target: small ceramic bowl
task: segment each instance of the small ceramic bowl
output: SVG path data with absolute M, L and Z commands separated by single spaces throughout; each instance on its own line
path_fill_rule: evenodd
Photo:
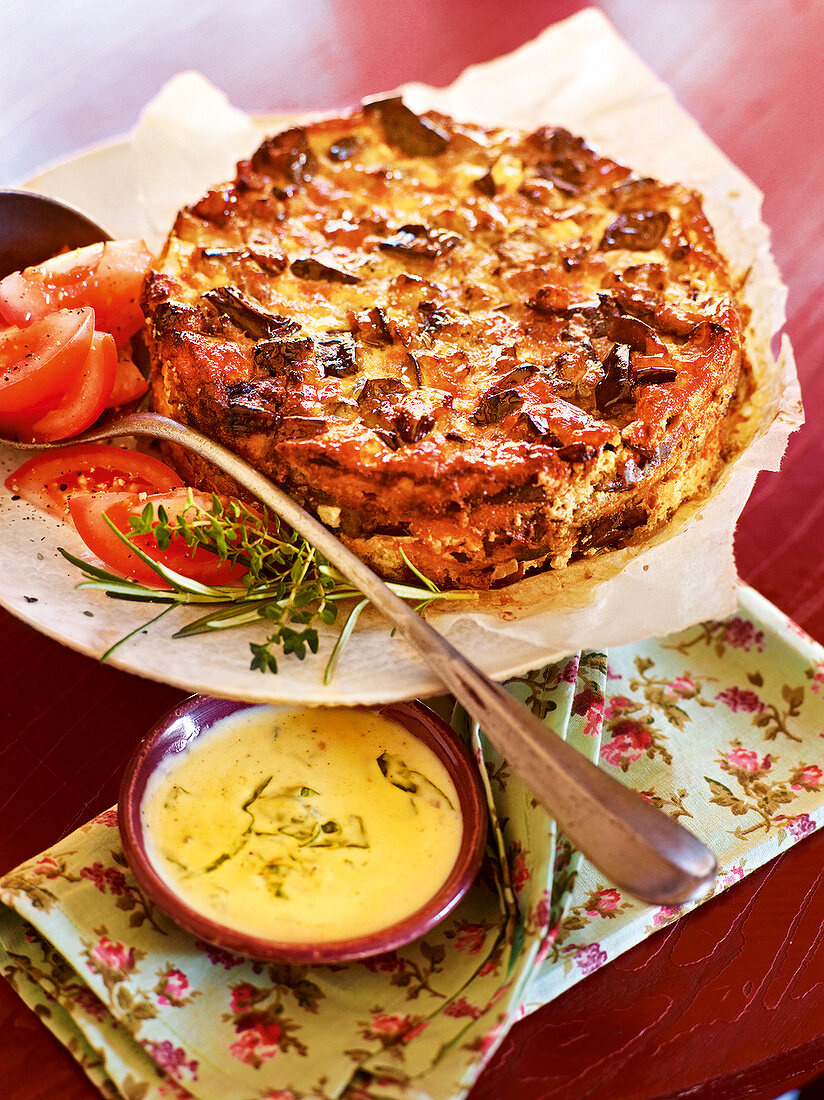
M 150 775 L 171 754 L 180 753 L 216 722 L 253 704 L 195 695 L 187 699 L 161 719 L 139 745 L 126 770 L 121 787 L 118 813 L 125 855 L 141 888 L 176 924 L 209 943 L 255 959 L 302 963 L 330 963 L 357 959 L 387 952 L 424 935 L 457 906 L 478 873 L 486 841 L 488 811 L 477 767 L 460 738 L 439 716 L 419 702 L 393 704 L 371 708 L 383 717 L 402 726 L 432 750 L 446 768 L 458 793 L 464 828 L 458 854 L 448 878 L 427 903 L 411 915 L 391 925 L 360 937 L 314 943 L 276 942 L 217 922 L 189 905 L 163 878 L 151 859 L 144 834 L 141 805 Z

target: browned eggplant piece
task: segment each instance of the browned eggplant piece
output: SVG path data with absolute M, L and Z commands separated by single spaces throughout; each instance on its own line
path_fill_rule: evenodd
M 497 188 L 490 168 L 484 175 L 473 181 L 473 187 L 480 193 L 489 197 L 494 197 Z
M 357 396 L 357 401 L 360 406 L 368 408 L 373 404 L 386 398 L 405 395 L 409 391 L 407 386 L 400 379 L 389 377 L 382 378 L 372 378 L 366 381 Z
M 253 352 L 253 359 L 256 367 L 273 375 L 280 373 L 310 360 L 314 352 L 314 341 L 309 337 L 296 336 L 278 340 L 274 339 L 265 339 L 257 342 Z
M 271 178 L 274 182 L 294 186 L 310 181 L 318 170 L 318 162 L 309 145 L 305 130 L 301 128 L 292 128 L 266 140 L 255 153 L 251 160 L 251 166 L 254 171 Z
M 357 374 L 356 348 L 353 339 L 341 336 L 316 342 L 316 350 L 319 364 L 325 376 L 330 377 L 342 377 Z
M 389 327 L 384 309 L 379 306 L 375 306 L 366 311 L 350 314 L 349 321 L 351 330 L 360 340 L 369 345 L 388 345 L 393 343 L 393 337 Z
M 621 314 L 612 318 L 609 327 L 609 334 L 611 339 L 620 344 L 627 344 L 633 351 L 648 355 L 659 354 L 664 354 L 666 350 L 665 345 L 659 340 L 650 326 L 637 318 Z
M 429 413 L 415 417 L 408 410 L 402 409 L 394 419 L 394 424 L 398 435 L 402 442 L 408 444 L 414 444 L 427 435 L 435 425 L 434 417 Z
M 559 458 L 571 464 L 583 463 L 592 459 L 597 453 L 597 448 L 591 447 L 583 443 L 578 442 L 569 444 L 557 448 L 556 452 Z
M 484 395 L 478 408 L 473 415 L 472 419 L 476 424 L 485 425 L 499 423 L 512 413 L 520 409 L 523 403 L 523 396 L 516 389 L 498 390 L 494 389 Z
M 359 138 L 353 135 L 349 135 L 338 139 L 331 144 L 327 152 L 329 159 L 335 162 L 344 162 L 350 160 L 361 147 L 361 142 Z
M 360 281 L 359 277 L 351 272 L 327 264 L 314 257 L 297 258 L 291 262 L 290 267 L 292 274 L 301 279 L 310 280 L 334 282 L 351 285 L 356 284 Z
M 604 377 L 597 383 L 594 391 L 597 410 L 604 415 L 609 412 L 618 404 L 630 400 L 632 393 L 632 377 L 630 367 L 630 349 L 628 345 L 615 344 L 609 353 L 603 364 Z
M 266 273 L 272 275 L 278 275 L 284 270 L 288 262 L 286 257 L 281 253 L 265 249 L 258 249 L 250 246 L 243 248 L 234 248 L 218 247 L 202 248 L 200 252 L 201 258 L 208 260 L 226 260 L 239 262 L 250 261 L 254 262 Z
M 378 115 L 387 142 L 411 157 L 436 156 L 444 152 L 449 144 L 448 134 L 429 119 L 419 116 L 403 103 L 401 97 L 394 97 L 367 103 L 364 108 L 367 114 L 373 113 Z
M 245 295 L 235 287 L 228 285 L 207 290 L 201 297 L 222 315 L 226 317 L 238 328 L 256 340 L 278 336 L 290 335 L 299 331 L 300 325 L 293 320 L 282 315 L 270 312 L 257 302 Z
M 668 383 L 674 381 L 677 377 L 677 372 L 673 367 L 659 366 L 633 367 L 633 376 L 635 384 L 639 385 L 662 384 Z
M 490 393 L 503 390 L 511 390 L 528 382 L 539 373 L 539 367 L 533 363 L 523 363 L 499 378 L 490 389 Z
M 587 552 L 594 549 L 618 546 L 630 536 L 636 528 L 644 525 L 649 517 L 642 507 L 636 507 L 611 515 L 605 516 L 585 526 L 582 530 L 578 546 L 579 552 Z
M 562 128 L 541 128 L 530 135 L 529 142 L 539 150 L 541 158 L 536 166 L 538 176 L 552 184 L 558 191 L 567 196 L 577 195 L 585 186 L 593 168 L 594 153 L 580 137 L 573 136 L 569 131 Z
M 238 382 L 228 385 L 225 391 L 226 411 L 233 431 L 241 436 L 253 434 L 262 431 L 270 431 L 278 421 L 278 413 L 282 403 L 282 390 L 269 379 Z
M 657 247 L 665 233 L 670 221 L 670 215 L 664 210 L 642 210 L 622 213 L 606 228 L 599 246 L 600 251 L 616 249 L 626 249 L 634 251 L 649 251 Z
M 379 242 L 379 246 L 382 250 L 395 251 L 405 255 L 435 259 L 454 249 L 462 240 L 458 234 L 418 224 L 402 225 L 395 233 Z

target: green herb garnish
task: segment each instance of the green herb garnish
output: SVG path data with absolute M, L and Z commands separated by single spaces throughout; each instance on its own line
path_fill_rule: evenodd
M 243 852 L 261 862 L 257 873 L 262 877 L 268 891 L 275 897 L 288 898 L 285 886 L 287 879 L 294 874 L 311 874 L 314 864 L 311 858 L 303 854 L 303 850 L 319 848 L 351 848 L 368 849 L 370 845 L 362 818 L 358 815 L 350 815 L 342 820 L 324 819 L 318 810 L 307 798 L 311 795 L 317 796 L 318 792 L 306 786 L 286 788 L 276 793 L 268 793 L 267 789 L 273 777 L 269 776 L 260 782 L 240 808 L 249 818 L 249 824 L 238 835 L 230 849 L 220 854 L 201 870 L 190 874 L 210 874 Z M 267 858 L 265 841 L 283 837 L 288 848 L 275 857 Z M 263 851 L 258 850 L 261 839 L 264 845 Z
M 382 774 L 391 784 L 408 793 L 418 795 L 428 802 L 436 807 L 444 803 L 451 809 L 455 809 L 445 793 L 420 772 L 412 769 L 399 757 L 384 751 L 377 759 L 378 766 Z
M 286 836 L 296 841 L 301 848 L 313 848 L 317 847 L 336 848 L 347 847 L 368 848 L 369 844 L 362 818 L 358 815 L 350 815 L 341 821 L 331 819 L 325 820 L 310 800 L 311 796 L 318 796 L 318 792 L 306 786 L 296 788 L 287 788 L 280 792 L 260 797 L 255 796 L 255 811 L 253 833 L 258 836 Z
M 213 495 L 209 509 L 198 504 L 190 491 L 186 507 L 172 520 L 161 505 L 157 510 L 148 503 L 141 514 L 130 518 L 131 532 L 123 534 L 105 517 L 111 528 L 170 588 L 156 588 L 124 578 L 89 564 L 60 548 L 65 559 L 82 571 L 85 578 L 77 587 L 104 591 L 110 598 L 167 605 L 162 612 L 115 643 L 101 658 L 105 661 L 122 643 L 178 606 L 209 604 L 211 609 L 173 634 L 176 639 L 261 622 L 268 629 L 263 641 L 250 643 L 252 669 L 275 673 L 278 669 L 276 651 L 303 659 L 308 651 L 318 653 L 318 624 L 332 625 L 337 619 L 340 604 L 357 599 L 348 612 L 326 666 L 324 682 L 329 683 L 342 650 L 369 601 L 313 547 L 265 509 L 260 513 L 233 499 L 224 503 Z M 152 534 L 161 550 L 168 547 L 173 537 L 181 537 L 193 551 L 200 547 L 248 570 L 238 586 L 207 585 L 189 579 L 155 561 L 131 540 L 138 535 Z M 390 589 L 421 612 L 436 600 L 475 598 L 473 593 L 444 593 L 403 557 L 419 584 L 389 583 Z

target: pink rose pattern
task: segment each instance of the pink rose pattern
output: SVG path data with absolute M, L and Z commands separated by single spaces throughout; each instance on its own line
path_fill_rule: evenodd
M 788 830 L 795 840 L 799 840 L 806 836 L 815 830 L 816 826 L 808 814 L 802 814 L 787 819 L 787 826 Z
M 115 896 L 120 896 L 126 893 L 128 889 L 126 878 L 122 870 L 116 867 L 105 867 L 101 862 L 97 861 L 90 866 L 82 868 L 80 872 L 81 877 L 88 879 L 103 893 L 108 892 Z
M 689 676 L 685 673 L 677 677 L 670 682 L 669 689 L 671 693 L 677 697 L 684 698 L 690 698 L 694 697 L 699 689 L 699 685 Z
M 723 643 L 731 647 L 749 651 L 754 649 L 760 652 L 764 650 L 764 634 L 749 620 L 736 616 L 730 618 L 719 624 L 720 628 L 719 634 Z
M 769 753 L 762 756 L 754 750 L 745 748 L 738 745 L 724 755 L 721 765 L 723 769 L 732 773 L 743 772 L 750 776 L 766 773 L 771 767 L 771 757 Z
M 533 919 L 535 926 L 540 927 L 547 925 L 550 917 L 551 903 L 551 898 L 549 890 L 545 890 L 541 895 L 533 910 Z
M 209 944 L 200 940 L 196 940 L 194 945 L 204 952 L 213 965 L 218 965 L 228 970 L 241 965 L 245 962 L 243 957 Z
M 99 972 L 108 971 L 116 972 L 124 976 L 135 969 L 135 948 L 127 947 L 121 943 L 112 941 L 104 934 L 97 943 L 91 948 L 87 965 L 90 970 Z
M 621 895 L 616 888 L 602 888 L 591 894 L 586 907 L 587 914 L 591 916 L 613 914 L 621 910 Z
M 266 971 L 267 980 L 260 984 L 248 980 L 236 982 L 229 987 L 228 1012 L 223 1018 L 231 1023 L 235 1038 L 229 1047 L 229 1054 L 240 1063 L 259 1069 L 264 1064 L 288 1052 L 293 1052 L 302 1057 L 309 1053 L 301 1035 L 303 1026 L 294 1013 L 294 1008 L 316 1014 L 325 996 L 322 987 L 313 980 L 314 974 L 311 968 L 285 965 L 271 965 Z M 253 970 L 264 972 L 262 964 L 253 964 Z
M 117 808 L 113 807 L 104 811 L 92 820 L 94 824 L 100 824 L 112 828 L 118 827 L 118 819 Z
M 258 1068 L 265 1059 L 273 1057 L 277 1053 L 282 1035 L 282 1031 L 277 1022 L 267 1022 L 264 1018 L 253 1022 L 249 1023 L 238 1029 L 238 1039 L 230 1045 L 229 1050 L 230 1054 L 241 1062 L 252 1065 Z
M 483 1014 L 484 1008 L 470 1003 L 466 997 L 461 997 L 447 1005 L 444 1010 L 445 1015 L 458 1018 L 465 1017 L 476 1020 Z
M 819 662 L 810 670 L 811 690 L 817 694 L 824 694 L 824 662 Z
M 509 856 L 510 876 L 513 888 L 517 891 L 522 890 L 531 877 L 531 872 L 527 858 L 528 852 L 523 852 L 519 842 L 515 842 L 510 849 Z
M 683 910 L 683 906 L 660 906 L 655 912 L 652 919 L 652 927 L 656 929 L 665 927 L 680 916 Z
M 128 865 L 123 853 L 114 848 L 111 852 L 112 864 L 105 865 L 99 860 L 81 868 L 79 877 L 89 881 L 103 894 L 108 894 L 118 899 L 117 908 L 131 912 L 130 927 L 138 927 L 146 921 L 162 934 L 167 934 L 159 922 L 166 918 L 158 917 L 155 906 L 142 892 L 132 878 L 125 873 Z
M 727 887 L 741 880 L 744 876 L 744 871 L 743 864 L 734 864 L 725 872 L 720 876 L 722 886 Z
M 199 995 L 199 990 L 191 990 L 189 980 L 184 972 L 168 962 L 166 967 L 158 972 L 158 981 L 154 988 L 157 1004 L 161 1006 L 179 1008 L 191 1002 L 193 998 Z
M 428 1021 L 419 1015 L 401 1014 L 388 1014 L 378 1011 L 368 1020 L 361 1023 L 361 1037 L 369 1043 L 377 1043 L 380 1049 L 388 1050 L 400 1044 L 407 1044 L 423 1032 L 428 1025 Z
M 607 961 L 607 956 L 605 951 L 601 949 L 600 944 L 596 943 L 591 943 L 577 953 L 575 957 L 575 963 L 580 968 L 584 975 L 591 974 Z
M 733 686 L 726 689 L 715 696 L 716 700 L 721 702 L 734 712 L 742 711 L 747 712 L 760 712 L 764 710 L 764 704 L 759 698 L 756 693 L 751 690 Z
M 672 791 L 668 771 L 679 732 L 701 716 L 701 708 L 715 708 L 715 725 L 739 734 L 719 743 L 715 762 L 707 765 L 708 800 L 719 807 L 735 837 L 761 833 L 796 842 L 816 828 L 815 797 L 824 792 L 824 761 L 807 747 L 807 758 L 798 758 L 805 683 L 770 684 L 769 657 L 758 663 L 769 642 L 758 625 L 739 615 L 683 633 L 669 649 L 686 657 L 697 645 L 750 656 L 724 666 L 725 678 L 714 680 L 699 666 L 674 668 L 652 647 L 657 659 L 637 658 L 633 669 L 618 662 L 608 669 L 606 698 L 577 656 L 558 665 L 549 673 L 522 678 L 535 703 L 541 692 L 567 690 L 567 703 L 584 736 L 600 735 L 602 765 L 622 771 L 647 799 L 677 817 L 692 817 L 701 794 L 694 782 L 688 790 Z M 212 968 L 225 987 L 223 1019 L 227 1034 L 224 1056 L 246 1070 L 261 1071 L 309 1055 L 304 1028 L 321 1007 L 325 993 L 312 968 L 267 966 L 198 941 L 192 955 L 146 965 L 139 938 L 131 941 L 126 927 L 150 918 L 124 863 L 115 857 L 73 861 L 56 851 L 39 857 L 26 868 L 26 891 L 46 909 L 52 902 L 50 891 L 66 881 L 97 892 L 125 913 L 121 924 L 99 928 L 83 947 L 90 987 L 68 983 L 58 996 L 100 1022 L 110 1010 L 127 1017 L 144 1048 L 165 1075 L 159 1095 L 186 1097 L 185 1084 L 198 1081 L 199 1058 L 175 1037 L 139 1036 L 142 1025 L 156 1018 L 179 1018 L 201 993 L 191 975 Z M 453 1022 L 469 1061 L 483 1059 L 506 1031 L 509 1007 L 494 1005 L 505 993 L 511 942 L 501 938 L 496 920 L 468 920 L 458 912 L 429 941 L 357 963 L 366 975 L 384 980 L 393 995 L 358 1019 L 360 1046 L 349 1053 L 357 1064 L 378 1052 L 402 1066 L 405 1049 L 430 1028 L 438 1013 Z M 524 897 L 526 934 L 538 937 L 537 960 L 565 960 L 572 974 L 583 979 L 604 964 L 610 955 L 607 933 L 634 903 L 608 882 L 593 882 L 575 895 L 562 916 L 557 897 L 535 880 L 536 853 L 511 837 L 507 852 L 511 885 Z M 475 979 L 446 1000 L 439 986 L 449 953 L 474 967 Z M 298 1100 L 305 1087 L 268 1087 L 261 1076 L 260 1100 Z M 809 701 L 824 697 L 824 660 L 808 668 Z M 734 884 L 749 868 L 741 857 L 721 872 L 718 889 Z M 680 907 L 661 907 L 652 912 L 650 928 L 662 927 L 680 916 Z M 570 853 L 559 843 L 555 868 L 558 882 L 571 872 Z M 116 829 L 116 810 L 97 817 L 98 826 Z M 149 920 L 158 937 L 164 930 Z M 729 668 L 746 669 L 730 677 Z M 406 999 L 410 1011 L 397 1008 Z
M 824 779 L 824 773 L 819 765 L 808 765 L 800 764 L 791 777 L 790 782 L 791 788 L 796 791 L 804 790 L 809 791 L 815 791 L 819 790 Z
M 457 926 L 454 942 L 455 948 L 459 951 L 464 951 L 471 955 L 477 954 L 484 945 L 488 929 L 485 925 L 461 922 Z
M 807 814 L 788 814 L 783 811 L 804 794 L 819 792 L 824 784 L 824 771 L 820 765 L 800 761 L 792 767 L 781 768 L 781 756 L 773 752 L 762 753 L 733 739 L 717 758 L 718 767 L 734 785 L 712 777 L 705 778 L 710 790 L 710 802 L 727 808 L 735 818 L 756 818 L 751 824 L 738 823 L 730 832 L 740 839 L 761 831 L 765 834 L 777 829 L 795 840 L 800 839 L 815 827 Z
M 257 988 L 249 983 L 244 982 L 232 987 L 230 1001 L 230 1011 L 234 1014 L 240 1014 L 252 1007 L 257 998 Z
M 593 683 L 589 683 L 573 697 L 572 714 L 585 717 L 584 736 L 599 736 L 604 715 L 605 699 L 603 693 Z
M 181 1080 L 185 1077 L 193 1081 L 197 1081 L 198 1071 L 198 1061 L 194 1059 L 188 1059 L 185 1051 L 168 1040 L 158 1042 L 150 1041 L 144 1042 L 144 1047 L 157 1065 L 174 1079 Z
M 586 974 L 606 962 L 606 956 L 599 944 L 575 943 L 576 935 L 601 919 L 612 921 L 632 905 L 631 899 L 624 899 L 619 890 L 599 881 L 580 904 L 571 904 L 563 918 L 548 934 L 545 954 L 554 961 L 565 958 L 573 958 L 578 968 Z M 597 948 L 588 954 L 583 953 L 588 946 Z
M 192 1100 L 192 1094 L 186 1089 L 185 1089 L 172 1078 L 168 1076 L 165 1081 L 161 1081 L 157 1086 L 157 1094 L 160 1100 Z
M 74 1005 L 98 1022 L 100 1022 L 105 1019 L 107 1012 L 105 1004 L 87 986 L 78 986 L 73 992 L 72 998 Z
M 46 855 L 37 859 L 35 865 L 35 869 L 43 879 L 54 879 L 64 877 L 65 868 L 62 862 L 57 860 L 50 856 Z
M 629 765 L 641 759 L 652 744 L 652 736 L 648 726 L 639 721 L 628 719 L 621 719 L 612 724 L 609 733 L 609 740 L 602 745 L 601 758 L 614 766 L 627 770 Z

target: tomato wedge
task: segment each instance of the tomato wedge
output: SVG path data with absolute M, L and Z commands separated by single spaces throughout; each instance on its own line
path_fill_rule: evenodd
M 35 455 L 5 480 L 6 487 L 40 509 L 63 519 L 68 513 L 69 500 L 76 495 L 103 492 L 126 493 L 130 495 L 164 493 L 183 487 L 183 482 L 174 470 L 158 459 L 140 452 L 103 444 L 78 444 Z
M 39 265 L 9 275 L 0 282 L 0 317 L 9 324 L 24 328 L 58 309 L 83 305 L 94 308 L 97 328 L 112 334 L 119 345 L 141 328 L 144 318 L 138 302 L 145 276 L 152 257 L 142 241 L 127 240 L 99 243 L 59 255 Z
M 87 358 L 74 380 L 58 404 L 32 425 L 30 438 L 39 442 L 47 442 L 69 438 L 91 426 L 109 404 L 117 370 L 117 351 L 113 336 L 107 333 L 95 332 Z
M 24 424 L 45 413 L 49 407 L 57 405 L 73 383 L 89 354 L 94 333 L 94 311 L 89 308 L 58 310 L 25 328 L 13 327 L 0 332 L 0 413 L 2 430 L 7 431 L 14 422 L 7 419 L 22 414 Z
M 189 490 L 157 494 L 142 498 L 126 493 L 92 493 L 73 496 L 69 502 L 70 513 L 79 534 L 89 549 L 114 572 L 153 587 L 170 587 L 128 547 L 106 523 L 106 515 L 123 534 L 132 531 L 128 518 L 140 515 L 147 504 L 153 505 L 156 515 L 160 506 L 164 508 L 170 520 L 174 520 L 187 506 Z M 216 555 L 201 547 L 190 548 L 182 537 L 175 536 L 167 548 L 161 551 L 153 534 L 138 535 L 133 542 L 154 560 L 187 577 L 205 584 L 220 585 L 238 584 L 247 571 L 244 567 L 219 559 Z M 210 495 L 194 492 L 194 499 L 207 510 L 213 501 Z
M 118 352 L 116 376 L 112 392 L 107 403 L 107 407 L 113 408 L 128 404 L 142 397 L 148 391 L 148 382 L 130 357 L 126 348 L 119 348 Z

